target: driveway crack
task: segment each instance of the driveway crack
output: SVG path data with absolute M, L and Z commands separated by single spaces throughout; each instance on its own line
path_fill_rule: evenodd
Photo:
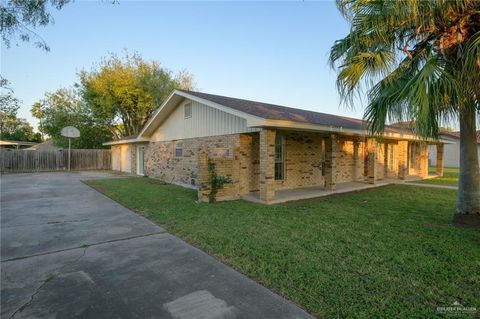
M 53 279 L 54 279 L 54 276 L 50 276 L 46 278 L 42 283 L 35 291 L 31 296 L 29 301 L 25 303 L 16 310 L 12 314 L 9 318 L 11 319 L 15 317 L 19 311 L 20 312 L 21 312 L 27 308 L 33 301 L 35 297 L 46 284 Z
M 86 255 L 87 250 L 90 246 L 85 246 L 82 254 L 78 257 L 62 266 L 57 269 L 53 270 L 34 292 L 31 296 L 29 301 L 28 301 L 15 310 L 9 318 L 12 319 L 16 316 L 18 312 L 21 312 L 25 310 L 34 300 L 36 296 L 46 284 L 56 278 L 61 272 L 64 268 L 66 268 L 71 265 L 75 264 Z M 10 279 L 8 279 L 7 273 L 3 268 L 2 270 L 6 279 L 12 282 Z
M 52 225 L 60 224 L 73 223 L 77 223 L 82 222 L 89 221 L 89 219 L 76 219 L 78 220 L 74 220 L 54 221 L 50 221 L 43 223 L 22 224 L 17 225 L 3 226 L 2 227 L 3 229 L 19 227 L 33 226 Z
M 97 242 L 89 244 L 85 244 L 78 246 L 52 251 L 25 256 L 15 257 L 3 260 L 0 261 L 3 262 L 7 262 L 19 260 L 28 258 L 41 256 L 53 254 L 61 252 L 73 250 L 77 249 L 105 244 L 129 240 L 133 239 L 147 237 L 161 234 L 168 233 L 165 231 L 162 231 L 158 232 L 144 234 L 126 237 L 99 242 Z

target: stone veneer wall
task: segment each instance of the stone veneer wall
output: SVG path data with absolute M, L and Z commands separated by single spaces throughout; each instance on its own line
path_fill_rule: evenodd
M 137 145 L 133 144 L 131 145 L 130 146 L 130 152 L 131 170 L 131 174 L 137 174 Z
M 174 141 L 151 142 L 146 149 L 145 154 L 145 172 L 147 176 L 160 179 L 166 182 L 197 188 L 200 184 L 199 175 L 199 169 L 200 165 L 199 156 L 204 151 L 211 158 L 217 159 L 234 160 L 233 154 L 235 149 L 238 148 L 240 139 L 238 134 L 186 139 Z M 182 143 L 183 147 L 183 156 L 175 157 L 175 151 L 176 143 Z M 217 166 L 221 168 L 222 164 Z

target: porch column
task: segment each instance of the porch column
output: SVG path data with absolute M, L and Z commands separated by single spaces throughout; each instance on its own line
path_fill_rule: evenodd
M 444 172 L 444 144 L 437 144 L 436 147 L 437 154 L 436 155 L 436 175 L 439 176 L 443 176 Z
M 260 199 L 263 201 L 268 202 L 273 200 L 275 196 L 275 180 L 274 176 L 275 158 L 275 143 L 276 131 L 269 129 L 263 129 L 260 133 L 259 149 L 260 169 L 259 183 L 260 193 Z
M 337 137 L 334 133 L 325 139 L 325 189 L 328 191 L 335 191 L 335 178 L 336 164 L 337 142 Z
M 375 184 L 376 182 L 376 171 L 377 167 L 376 163 L 377 159 L 377 142 L 375 138 L 370 138 L 367 140 L 368 158 L 368 163 L 367 180 L 369 184 Z
M 398 141 L 398 159 L 397 157 L 398 163 L 398 178 L 404 180 L 408 175 L 408 141 Z
M 423 178 L 429 177 L 428 176 L 428 145 L 425 143 L 421 143 L 420 146 L 420 173 L 419 175 Z
M 359 172 L 361 172 L 361 168 L 359 165 L 359 149 L 360 143 L 358 140 L 354 140 L 353 145 L 353 158 L 354 162 L 353 167 L 353 180 L 357 182 L 358 178 Z

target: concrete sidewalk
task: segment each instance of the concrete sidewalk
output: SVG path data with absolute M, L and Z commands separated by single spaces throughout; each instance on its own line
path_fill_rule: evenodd
M 458 187 L 454 186 L 442 185 L 431 184 L 412 182 L 407 182 L 409 183 L 405 183 L 405 185 L 409 185 L 423 187 L 432 188 L 449 189 L 454 190 L 458 190 Z
M 84 179 L 115 176 L 105 173 L 65 173 L 14 174 L 1 176 L 1 317 L 6 318 L 111 318 L 312 318 L 295 305 L 165 231 L 161 228 L 104 196 L 79 181 Z

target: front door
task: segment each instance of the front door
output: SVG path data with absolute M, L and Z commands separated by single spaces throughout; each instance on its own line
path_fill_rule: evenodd
M 144 153 L 145 147 L 143 146 L 137 146 L 137 175 L 139 175 L 143 176 L 144 174 Z

